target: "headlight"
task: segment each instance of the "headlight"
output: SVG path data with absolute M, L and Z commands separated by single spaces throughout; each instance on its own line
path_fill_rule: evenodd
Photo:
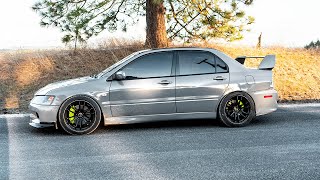
M 51 105 L 55 98 L 56 97 L 51 95 L 48 95 L 44 96 L 36 96 L 32 99 L 31 103 L 35 104 L 44 105 Z

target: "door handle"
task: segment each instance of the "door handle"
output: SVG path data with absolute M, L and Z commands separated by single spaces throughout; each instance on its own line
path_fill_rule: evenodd
M 213 80 L 225 80 L 228 79 L 222 76 L 215 76 L 217 77 L 213 78 Z
M 160 82 L 158 82 L 158 84 L 167 85 L 167 84 L 171 84 L 172 82 L 167 80 L 163 80 Z

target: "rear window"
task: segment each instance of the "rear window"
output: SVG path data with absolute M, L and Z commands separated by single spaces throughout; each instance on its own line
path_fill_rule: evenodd
M 222 73 L 226 73 L 228 72 L 228 68 L 227 66 L 220 58 L 213 54 L 209 52 L 201 51 L 180 51 L 178 52 L 179 62 L 179 75 L 190 75 L 207 74 Z

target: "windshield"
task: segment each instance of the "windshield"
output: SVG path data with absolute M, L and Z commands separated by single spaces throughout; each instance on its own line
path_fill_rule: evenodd
M 102 77 L 102 76 L 110 71 L 123 63 L 137 54 L 138 54 L 138 52 L 134 52 L 136 53 L 133 53 L 119 61 L 109 67 L 97 75 L 98 78 Z

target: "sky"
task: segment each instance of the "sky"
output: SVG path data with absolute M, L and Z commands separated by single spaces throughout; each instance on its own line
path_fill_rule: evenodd
M 251 27 L 251 31 L 244 34 L 244 39 L 240 41 L 229 43 L 231 44 L 251 46 L 255 46 L 259 35 L 262 31 L 262 46 L 275 46 L 302 47 L 314 40 L 320 39 L 320 15 L 319 11 L 320 5 L 320 0 L 255 0 L 253 5 L 246 8 L 246 13 L 255 17 L 256 21 Z M 61 42 L 61 38 L 63 35 L 58 28 L 51 27 L 47 28 L 39 27 L 40 18 L 38 14 L 31 10 L 31 6 L 38 0 L 4 0 L 0 2 L 0 49 L 38 48 L 48 48 L 65 47 Z M 119 32 L 110 33 L 106 30 L 97 37 L 92 38 L 88 43 L 93 45 L 112 37 L 122 37 L 130 39 L 143 39 L 145 36 L 145 22 L 142 21 L 135 26 L 128 29 L 127 33 Z

